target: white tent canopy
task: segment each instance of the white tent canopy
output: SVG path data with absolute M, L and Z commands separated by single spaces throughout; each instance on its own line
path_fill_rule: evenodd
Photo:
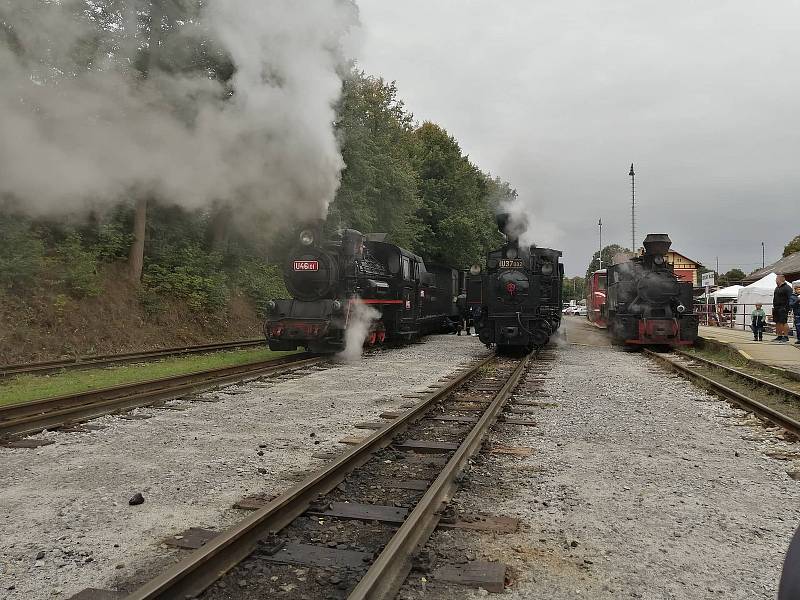
M 775 273 L 769 273 L 757 281 L 739 290 L 738 295 L 738 304 L 741 308 L 739 310 L 736 318 L 737 324 L 744 325 L 749 324 L 750 316 L 755 304 L 759 303 L 763 304 L 763 309 L 769 317 L 772 312 L 772 303 L 773 295 L 776 285 L 776 277 Z
M 739 295 L 739 291 L 745 286 L 738 285 L 728 286 L 729 287 L 722 288 L 710 294 L 710 298 L 721 299 L 737 299 Z

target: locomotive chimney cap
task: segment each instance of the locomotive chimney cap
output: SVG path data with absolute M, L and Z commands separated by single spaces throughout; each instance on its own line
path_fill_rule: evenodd
M 666 255 L 671 245 L 671 240 L 668 234 L 653 234 L 651 233 L 646 236 L 643 243 L 645 249 L 645 253 L 649 255 Z

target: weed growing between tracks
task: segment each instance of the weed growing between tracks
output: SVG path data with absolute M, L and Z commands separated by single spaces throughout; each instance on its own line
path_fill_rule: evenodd
M 23 402 L 136 382 L 217 368 L 246 364 L 280 357 L 294 353 L 271 351 L 265 348 L 232 350 L 206 354 L 162 359 L 152 362 L 130 364 L 78 371 L 67 371 L 45 375 L 20 375 L 0 384 L 0 405 Z
M 732 350 L 725 348 L 717 348 L 710 345 L 705 347 L 694 347 L 683 350 L 688 354 L 719 363 L 725 366 L 730 367 L 789 389 L 800 392 L 800 381 L 783 376 L 773 370 L 761 366 L 749 360 Z

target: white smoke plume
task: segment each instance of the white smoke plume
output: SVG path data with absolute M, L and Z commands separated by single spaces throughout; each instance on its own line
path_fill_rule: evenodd
M 317 0 L 308 3 L 291 0 L 154 0 L 163 10 L 168 25 L 171 12 L 193 6 L 191 20 L 173 19 L 152 55 L 146 78 L 132 66 L 147 40 L 142 21 L 151 11 L 151 0 L 10 0 L 0 6 L 0 200 L 10 200 L 32 214 L 60 214 L 144 194 L 193 209 L 219 202 L 247 209 L 269 209 L 300 218 L 322 217 L 336 192 L 343 164 L 334 130 L 335 107 L 358 34 L 358 11 L 352 0 Z M 168 60 L 190 65 L 193 52 L 227 58 L 235 70 L 228 85 L 210 76 L 207 68 L 170 69 Z
M 504 202 L 500 205 L 500 212 L 508 212 L 509 218 L 505 233 L 513 237 L 517 237 L 521 247 L 529 247 L 533 245 L 558 249 L 563 233 L 557 225 L 550 221 L 545 220 L 536 215 L 536 211 L 531 202 L 527 202 L 515 196 L 512 200 Z
M 373 323 L 378 320 L 381 316 L 380 312 L 366 304 L 359 301 L 355 301 L 351 307 L 349 319 L 345 331 L 345 349 L 337 355 L 345 362 L 352 363 L 360 360 L 364 343 L 369 333 Z

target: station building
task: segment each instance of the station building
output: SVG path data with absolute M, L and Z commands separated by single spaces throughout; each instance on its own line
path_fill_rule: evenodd
M 676 276 L 682 281 L 691 282 L 694 288 L 700 286 L 699 271 L 702 266 L 699 262 L 693 260 L 673 249 L 670 249 L 667 255 L 667 262 L 672 265 Z
M 786 276 L 787 281 L 792 282 L 800 279 L 800 252 L 796 252 L 751 273 L 743 279 L 742 284 L 747 285 L 757 281 L 769 273 L 780 272 Z

